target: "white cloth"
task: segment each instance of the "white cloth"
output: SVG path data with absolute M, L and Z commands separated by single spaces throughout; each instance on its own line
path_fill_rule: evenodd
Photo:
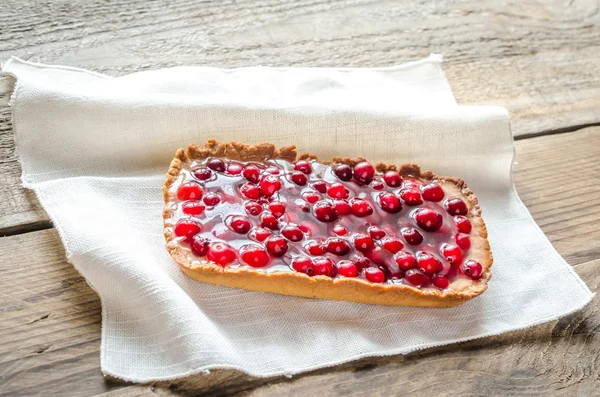
M 288 375 L 368 356 L 391 355 L 501 333 L 549 321 L 582 308 L 593 294 L 553 248 L 516 195 L 510 175 L 514 149 L 506 110 L 495 107 L 457 106 L 441 68 L 439 55 L 397 67 L 373 69 L 251 68 L 228 70 L 199 67 L 183 67 L 139 73 L 114 78 L 72 68 L 33 64 L 13 58 L 2 69 L 18 78 L 11 101 L 18 153 L 22 164 L 24 185 L 34 190 L 60 233 L 69 259 L 101 297 L 103 310 L 101 369 L 108 375 L 139 382 L 180 377 L 212 368 L 234 368 L 256 376 Z M 201 284 L 184 276 L 164 248 L 162 232 L 162 184 L 169 162 L 177 148 L 209 138 L 250 142 L 268 141 L 280 145 L 292 144 L 322 157 L 363 155 L 372 160 L 398 163 L 415 162 L 440 174 L 463 177 L 480 198 L 495 259 L 489 291 L 476 299 L 453 309 L 387 307 L 282 296 Z

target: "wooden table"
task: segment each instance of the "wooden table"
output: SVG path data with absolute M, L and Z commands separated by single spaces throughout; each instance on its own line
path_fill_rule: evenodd
M 514 174 L 519 194 L 550 241 L 594 291 L 600 282 L 600 8 L 599 0 L 545 1 L 521 0 L 507 6 L 495 1 L 438 1 L 415 0 L 370 2 L 357 0 L 317 1 L 215 1 L 198 4 L 192 0 L 123 1 L 62 1 L 41 5 L 31 0 L 7 0 L 0 9 L 0 60 L 13 54 L 30 60 L 79 66 L 114 75 L 181 64 L 231 67 L 252 65 L 305 66 L 371 66 L 392 65 L 438 52 L 446 56 L 445 70 L 459 104 L 499 104 L 510 110 L 517 152 Z M 20 168 L 16 158 L 9 108 L 0 106 L 0 237 L 0 276 L 0 396 L 85 396 L 226 395 L 271 396 L 294 395 L 538 395 L 600 395 L 600 304 L 597 298 L 583 311 L 548 324 L 521 331 L 402 356 L 364 360 L 291 378 L 259 379 L 224 370 L 178 381 L 136 385 L 102 377 L 99 367 L 101 311 L 98 297 L 67 261 L 57 233 L 34 195 L 19 186 Z

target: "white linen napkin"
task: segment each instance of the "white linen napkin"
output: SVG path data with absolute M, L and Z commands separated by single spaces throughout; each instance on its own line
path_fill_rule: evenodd
M 440 56 L 395 67 L 372 69 L 272 68 L 258 67 L 228 70 L 200 67 L 183 67 L 139 73 L 115 78 L 73 68 L 35 64 L 12 58 L 2 70 L 18 78 L 10 103 L 25 186 L 34 190 L 59 231 L 69 259 L 101 297 L 103 310 L 101 362 L 103 373 L 136 382 L 182 377 L 212 368 L 234 368 L 256 376 L 288 375 L 368 356 L 391 355 L 506 332 L 546 322 L 582 308 L 593 296 L 584 283 L 555 251 L 516 194 L 510 173 L 514 149 L 506 110 L 495 107 L 458 106 L 441 69 Z M 280 145 L 294 144 L 325 159 L 337 155 L 364 156 L 372 160 L 397 163 L 414 162 L 441 174 L 464 177 L 480 199 L 495 260 L 489 290 L 476 299 L 453 309 L 387 307 L 282 296 L 201 284 L 185 277 L 165 250 L 162 232 L 162 183 L 175 149 L 210 138 L 225 141 L 235 139 L 251 143 L 267 141 Z

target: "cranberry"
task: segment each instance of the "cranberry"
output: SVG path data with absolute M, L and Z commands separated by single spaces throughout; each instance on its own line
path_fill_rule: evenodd
M 201 225 L 197 222 L 193 220 L 189 219 L 180 219 L 176 224 L 174 228 L 175 235 L 180 237 L 184 236 L 186 237 L 190 237 L 198 233 L 202 230 Z
M 469 237 L 463 234 L 456 234 L 455 239 L 456 243 L 460 248 L 464 250 L 468 250 L 470 248 L 471 244 Z
M 192 253 L 199 257 L 204 256 L 207 254 L 209 247 L 210 241 L 208 238 L 202 237 L 199 235 L 195 235 L 192 240 L 190 247 L 192 251 Z
M 378 191 L 382 190 L 386 187 L 385 186 L 381 181 L 375 180 L 371 182 L 370 186 L 373 190 L 377 190 Z
M 272 201 L 268 206 L 269 209 L 273 214 L 276 218 L 280 218 L 285 212 L 286 207 L 285 206 L 282 202 L 278 201 Z
M 445 277 L 441 276 L 437 276 L 432 279 L 432 283 L 437 287 L 441 289 L 445 289 L 448 288 L 449 284 L 449 280 Z
M 337 215 L 334 210 L 332 205 L 328 202 L 322 201 L 316 204 L 313 208 L 313 213 L 316 218 L 322 222 L 333 222 L 337 219 Z
M 202 189 L 198 183 L 194 182 L 187 182 L 180 185 L 177 190 L 177 196 L 179 200 L 198 200 L 202 198 L 203 194 Z
M 307 175 L 311 173 L 312 171 L 311 164 L 306 161 L 302 160 L 295 162 L 294 170 L 299 171 Z
M 304 237 L 304 235 L 301 229 L 297 226 L 296 225 L 288 224 L 281 230 L 281 234 L 290 241 L 295 242 L 301 241 Z
M 458 267 L 454 265 L 448 264 L 447 266 L 443 266 L 443 269 L 437 272 L 437 276 L 442 276 L 448 279 L 452 279 L 457 276 L 458 271 Z
M 442 255 L 449 263 L 454 264 L 458 264 L 463 260 L 463 255 L 462 251 L 457 245 L 447 243 L 442 245 L 441 250 Z
M 392 193 L 386 192 L 387 193 L 382 193 L 378 195 L 379 204 L 383 210 L 389 213 L 395 213 L 399 212 L 402 208 L 402 204 L 401 204 L 399 199 Z
M 329 238 L 326 243 L 327 251 L 335 255 L 343 256 L 349 253 L 351 249 L 350 245 L 344 240 L 339 238 Z
M 248 233 L 251 227 L 251 223 L 246 217 L 238 215 L 234 215 L 227 218 L 230 228 L 235 232 L 240 234 L 244 234 Z
M 306 251 L 310 254 L 314 256 L 319 256 L 325 254 L 326 250 L 326 248 L 323 244 L 319 242 L 314 241 L 309 243 L 305 246 Z
M 369 267 L 371 265 L 371 261 L 367 258 L 366 257 L 355 254 L 350 257 L 351 261 L 355 263 L 358 271 L 360 272 L 365 268 Z
M 468 234 L 471 232 L 472 228 L 471 222 L 465 217 L 463 216 L 454 216 L 454 221 L 456 225 L 459 232 L 463 233 Z
M 346 215 L 351 213 L 351 208 L 347 201 L 341 200 L 334 200 L 334 209 L 337 215 L 340 216 Z
M 208 260 L 213 262 L 219 265 L 224 266 L 232 262 L 236 259 L 236 253 L 234 249 L 230 246 L 221 242 L 211 243 L 206 256 Z
M 301 186 L 305 186 L 307 184 L 308 180 L 307 176 L 303 173 L 299 171 L 297 171 L 292 173 L 290 177 L 291 181 L 297 185 Z
M 260 192 L 259 188 L 255 185 L 250 183 L 245 183 L 247 184 L 242 185 L 240 189 L 241 194 L 244 196 L 249 199 L 253 199 L 255 200 L 260 198 Z
M 336 225 L 332 228 L 332 232 L 337 235 L 339 236 L 343 236 L 347 234 L 348 232 L 348 231 L 344 226 L 340 225 Z
M 310 276 L 314 274 L 313 262 L 310 258 L 304 257 L 297 257 L 293 259 L 291 264 L 293 269 L 299 272 L 306 274 Z
M 260 218 L 261 226 L 272 230 L 277 230 L 279 229 L 278 222 L 277 218 L 271 213 L 269 212 L 263 212 L 260 216 Z
M 223 160 L 218 158 L 211 158 L 207 163 L 208 168 L 209 168 L 214 171 L 223 172 L 224 172 L 226 168 Z
M 311 208 L 309 204 L 305 202 L 300 202 L 302 203 L 297 203 L 298 206 L 301 210 L 302 211 L 307 213 L 310 212 L 310 208 Z
M 385 250 L 379 246 L 374 246 L 374 248 L 364 253 L 364 255 L 370 259 L 374 264 L 378 265 L 385 264 L 386 260 L 389 256 L 388 252 L 383 251 Z
M 402 189 L 400 192 L 400 196 L 403 201 L 404 201 L 406 205 L 413 206 L 419 205 L 423 203 L 423 201 L 421 197 L 421 195 L 417 189 Z
M 303 199 L 307 202 L 311 204 L 313 204 L 320 200 L 321 198 L 317 193 L 311 192 L 306 192 L 302 194 Z
M 445 202 L 445 207 L 447 212 L 451 215 L 465 215 L 469 212 L 467 206 L 464 201 L 454 198 L 456 199 L 450 199 Z
M 440 270 L 442 266 L 441 262 L 434 256 L 428 253 L 422 252 L 417 255 L 417 261 L 419 269 L 423 272 L 429 275 L 433 274 Z
M 215 206 L 220 203 L 221 199 L 220 199 L 219 195 L 218 195 L 214 193 L 208 193 L 203 199 L 204 204 L 205 204 L 210 207 Z
M 389 237 L 388 238 L 384 238 L 381 243 L 382 247 L 392 254 L 394 254 L 401 250 L 405 246 L 398 239 Z
M 259 179 L 260 175 L 260 169 L 257 167 L 253 165 L 247 165 L 244 169 L 242 174 L 244 178 L 253 183 L 257 183 Z
M 348 191 L 342 183 L 336 182 L 332 184 L 331 184 L 327 190 L 327 194 L 331 197 L 337 199 L 344 199 L 348 197 Z
M 265 171 L 270 174 L 273 175 L 278 175 L 280 174 L 280 170 L 276 167 L 272 166 L 268 167 L 267 167 Z
M 282 256 L 286 253 L 288 249 L 288 245 L 287 240 L 280 236 L 273 236 L 266 240 L 265 244 L 267 251 L 273 255 L 278 257 Z
M 397 253 L 394 257 L 394 259 L 396 263 L 401 270 L 406 271 L 416 267 L 417 262 L 415 258 L 411 253 L 403 251 Z
M 481 278 L 483 273 L 483 269 L 482 265 L 478 262 L 473 260 L 468 260 L 462 265 L 462 269 L 465 274 L 472 279 L 476 280 Z
M 439 229 L 442 225 L 443 220 L 442 215 L 431 209 L 427 208 L 424 208 L 417 210 L 414 216 L 417 224 L 419 226 L 424 230 L 429 231 L 435 231 Z
M 421 187 L 422 195 L 423 198 L 428 201 L 437 202 L 441 201 L 444 197 L 444 192 L 442 188 L 439 184 L 435 183 L 430 183 Z
M 346 164 L 338 164 L 340 165 L 336 165 L 334 169 L 334 173 L 340 180 L 345 181 L 350 181 L 352 178 L 352 171 L 351 167 Z
M 406 271 L 404 279 L 410 284 L 415 287 L 419 288 L 425 284 L 427 283 L 426 276 L 416 269 L 411 269 L 411 270 Z
M 247 201 L 245 204 L 245 208 L 248 214 L 255 216 L 257 216 L 262 212 L 263 208 L 260 204 L 254 201 Z
M 381 283 L 385 282 L 386 278 L 385 274 L 381 269 L 372 267 L 364 269 L 364 275 L 367 280 L 374 283 Z
M 261 247 L 253 245 L 246 245 L 241 247 L 239 256 L 241 261 L 245 264 L 253 267 L 258 268 L 266 266 L 269 262 L 270 258 L 267 252 Z
M 251 238 L 259 242 L 262 242 L 272 235 L 270 231 L 264 228 L 260 227 L 259 227 L 252 230 L 249 235 L 250 237 Z
M 386 184 L 391 187 L 399 187 L 401 184 L 402 180 L 398 172 L 391 170 L 384 173 L 383 178 Z
M 338 274 L 345 277 L 352 278 L 356 277 L 358 275 L 358 271 L 355 263 L 349 260 L 342 260 L 337 263 L 337 270 Z
M 385 237 L 386 233 L 383 229 L 377 226 L 369 226 L 367 230 L 367 231 L 372 238 L 377 240 L 381 239 Z
M 327 190 L 327 183 L 324 181 L 317 181 L 312 184 L 312 187 L 319 192 L 323 194 L 325 194 Z
M 199 168 L 195 170 L 193 174 L 196 179 L 203 181 L 209 180 L 212 176 L 213 174 L 211 170 L 207 168 Z
M 332 277 L 335 275 L 335 267 L 332 261 L 327 258 L 322 257 L 316 259 L 313 261 L 314 265 L 314 275 L 322 275 Z
M 273 175 L 265 175 L 261 180 L 259 184 L 261 193 L 267 196 L 271 196 L 281 188 L 281 183 L 278 176 Z
M 182 206 L 182 212 L 188 215 L 199 215 L 203 213 L 205 209 L 205 206 L 199 202 L 193 201 L 186 201 Z
M 413 228 L 403 228 L 401 231 L 402 236 L 408 244 L 413 245 L 418 245 L 422 243 L 423 242 L 423 238 L 419 231 Z
M 357 250 L 364 252 L 368 251 L 372 249 L 374 245 L 373 240 L 371 237 L 364 234 L 359 234 L 355 236 L 354 241 L 354 245 Z
M 230 175 L 240 175 L 244 169 L 242 165 L 236 162 L 230 162 L 227 166 L 227 173 Z
M 361 162 L 356 164 L 353 170 L 354 175 L 354 179 L 363 184 L 369 184 L 373 178 L 375 173 L 375 169 L 370 163 L 366 162 Z
M 365 200 L 360 198 L 354 198 L 350 200 L 351 211 L 354 215 L 359 217 L 363 217 L 371 215 L 373 213 L 373 209 L 371 205 Z

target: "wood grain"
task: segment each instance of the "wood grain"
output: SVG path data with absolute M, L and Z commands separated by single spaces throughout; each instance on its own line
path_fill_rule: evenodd
M 199 3 L 187 0 L 174 0 L 110 2 L 106 0 L 38 2 L 31 0 L 7 0 L 0 9 L 0 60 L 15 55 L 29 60 L 78 66 L 116 75 L 152 68 L 193 64 L 232 67 L 253 65 L 296 66 L 344 66 L 359 67 L 391 65 L 423 57 L 434 51 L 446 56 L 445 71 L 459 103 L 506 106 L 511 113 L 513 131 L 517 137 L 552 131 L 566 131 L 600 123 L 600 4 L 599 0 L 545 1 L 526 0 L 505 5 L 495 1 L 447 0 L 432 2 L 426 0 L 382 1 L 351 0 L 241 1 L 210 1 Z M 0 236 L 49 227 L 48 217 L 30 193 L 19 187 L 20 170 L 14 155 L 14 145 L 6 107 L 0 110 Z
M 508 334 L 425 351 L 405 356 L 362 360 L 330 369 L 317 371 L 290 379 L 283 377 L 257 379 L 232 371 L 218 371 L 173 382 L 160 382 L 148 385 L 131 385 L 112 379 L 103 379 L 99 369 L 100 302 L 95 294 L 66 260 L 56 231 L 52 229 L 0 239 L 0 396 L 29 396 L 98 395 L 118 397 L 168 395 L 191 396 L 202 394 L 227 395 L 242 393 L 253 396 L 314 395 L 317 389 L 322 396 L 361 395 L 436 395 L 452 391 L 452 395 L 593 395 L 600 387 L 598 360 L 600 353 L 600 303 L 597 298 L 583 311 L 552 323 Z M 594 211 L 594 204 L 600 203 L 600 191 L 590 181 L 600 181 L 600 128 L 594 127 L 571 133 L 547 136 L 518 141 L 515 179 L 518 191 L 536 220 L 559 251 L 594 291 L 600 283 L 600 230 L 596 226 L 600 221 L 600 211 Z

